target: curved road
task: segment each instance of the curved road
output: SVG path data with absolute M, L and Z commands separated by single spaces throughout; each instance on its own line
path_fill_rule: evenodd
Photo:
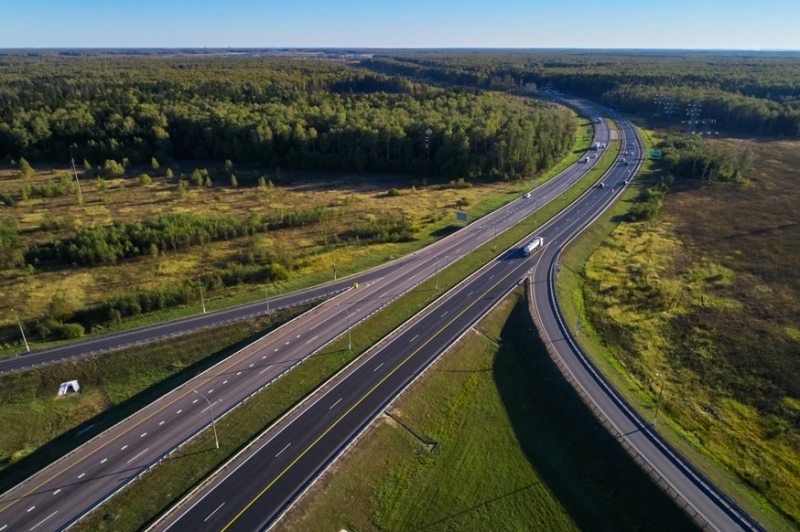
M 635 166 L 616 165 L 602 181 L 605 186 L 592 188 L 563 213 L 546 224 L 536 235 L 544 237 L 546 245 L 530 257 L 523 257 L 518 248 L 508 251 L 414 318 L 388 341 L 372 351 L 355 365 L 334 380 L 288 419 L 267 432 L 258 444 L 229 465 L 225 470 L 154 527 L 158 530 L 196 530 L 251 531 L 269 528 L 299 496 L 407 386 L 534 269 L 539 277 L 545 272 L 544 286 L 550 286 L 547 276 L 565 243 L 579 233 L 621 196 L 627 181 L 636 171 L 641 154 L 641 145 L 633 129 L 621 120 L 621 135 L 630 139 Z M 637 449 L 675 488 L 681 491 L 712 528 L 723 531 L 757 529 L 758 525 L 722 497 L 715 496 L 716 491 L 691 472 L 676 454 L 666 452 L 664 447 L 646 445 L 636 440 Z M 572 344 L 557 341 L 565 331 L 557 318 L 559 311 L 552 298 L 537 289 L 536 302 L 551 344 L 560 350 Z M 630 415 L 618 401 L 600 401 L 609 419 Z M 637 426 L 630 429 L 644 432 L 643 427 Z M 596 391 L 588 383 L 586 390 Z M 540 263 L 550 267 L 535 268 Z
M 355 324 L 470 251 L 493 238 L 495 230 L 502 231 L 533 213 L 536 208 L 557 197 L 594 165 L 578 164 L 533 191 L 530 199 L 521 198 L 423 250 L 385 266 L 342 282 L 349 286 L 357 279 L 362 286 L 331 299 L 240 351 L 108 430 L 96 436 L 60 461 L 0 496 L 0 530 L 58 530 L 68 526 L 210 424 L 210 407 L 218 418 L 346 331 L 348 322 Z M 164 334 L 164 326 L 184 328 L 211 325 L 255 313 L 263 303 L 256 303 L 163 325 L 66 346 L 64 350 L 84 346 L 93 341 L 119 342 L 122 335 L 133 334 L 141 341 Z M 596 141 L 608 142 L 609 130 L 603 125 L 596 130 Z M 296 297 L 309 298 L 310 289 Z M 330 290 L 330 284 L 320 290 Z

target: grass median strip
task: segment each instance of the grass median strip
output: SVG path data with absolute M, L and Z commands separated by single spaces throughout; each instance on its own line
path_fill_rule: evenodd
M 214 450 L 213 435 L 207 430 L 177 453 L 108 502 L 78 525 L 77 530 L 135 530 L 151 521 L 233 454 L 296 404 L 324 383 L 350 362 L 448 290 L 501 253 L 493 250 L 493 243 L 489 242 L 440 272 L 438 283 L 441 290 L 435 290 L 436 280 L 430 279 L 352 329 L 352 351 L 347 350 L 347 338 L 341 338 L 307 359 L 302 364 L 220 420 L 216 428 L 221 435 L 219 451 Z M 619 143 L 612 143 L 598 165 L 560 198 L 544 206 L 537 215 L 533 215 L 498 236 L 497 250 L 507 249 L 559 211 L 590 187 L 611 165 L 619 150 Z M 107 521 L 102 517 L 111 511 L 115 520 Z
M 585 529 L 628 530 L 687 530 L 693 528 L 686 517 L 638 468 L 609 434 L 602 429 L 549 359 L 532 324 L 523 290 L 515 290 L 447 353 L 388 410 L 388 415 L 370 429 L 356 448 L 351 449 L 335 466 L 335 474 L 326 474 L 309 493 L 276 527 L 276 532 L 296 530 L 573 530 Z

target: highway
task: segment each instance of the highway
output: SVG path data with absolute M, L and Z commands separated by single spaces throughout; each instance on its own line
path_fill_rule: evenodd
M 548 344 L 562 355 L 577 375 L 586 364 L 577 358 L 570 359 L 567 352 L 576 345 L 563 339 L 569 337 L 552 294 L 558 257 L 563 246 L 619 198 L 640 164 L 642 146 L 633 129 L 620 119 L 623 143 L 630 143 L 632 165 L 617 164 L 601 182 L 605 185 L 593 187 L 562 214 L 554 218 L 535 234 L 544 238 L 545 245 L 528 257 L 523 256 L 518 247 L 508 251 L 418 315 L 388 342 L 373 350 L 355 365 L 338 377 L 288 419 L 267 432 L 260 441 L 153 527 L 156 531 L 193 530 L 251 531 L 269 528 L 303 492 L 405 388 L 510 291 L 534 271 L 536 286 L 535 304 Z M 608 418 L 620 423 L 620 433 L 631 440 L 644 458 L 686 498 L 711 529 L 724 531 L 758 529 L 744 513 L 732 506 L 710 486 L 694 475 L 677 454 L 667 452 L 666 447 L 648 444 L 646 423 L 623 423 L 625 418 L 637 418 L 620 400 L 602 400 L 602 394 L 610 392 L 608 388 L 592 386 L 591 382 L 603 381 L 590 371 L 586 378 L 586 388 Z
M 63 459 L 0 496 L 0 530 L 58 530 L 68 526 L 210 424 L 210 409 L 219 417 L 346 331 L 348 322 L 356 324 L 438 271 L 492 238 L 496 230 L 500 232 L 533 213 L 534 209 L 555 198 L 585 174 L 594 165 L 593 161 L 577 164 L 533 191 L 529 199 L 521 198 L 423 250 L 388 265 L 344 281 L 340 288 L 358 281 L 360 286 L 331 299 L 247 347 L 103 433 L 96 436 Z M 247 315 L 267 310 L 258 303 L 179 321 L 178 331 L 232 320 L 238 311 Z M 128 343 L 164 335 L 166 330 L 158 326 L 129 332 Z M 610 133 L 604 122 L 596 131 L 596 141 L 607 143 Z M 298 298 L 310 299 L 314 289 L 303 292 Z M 330 291 L 334 285 L 330 284 L 319 290 Z M 119 342 L 120 335 L 116 335 L 109 342 Z M 210 316 L 213 322 L 200 322 Z

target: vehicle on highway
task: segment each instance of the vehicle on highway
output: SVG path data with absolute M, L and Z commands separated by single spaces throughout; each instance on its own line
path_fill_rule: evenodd
M 589 157 L 587 156 L 582 159 L 582 162 L 587 163 L 589 162 Z
M 601 182 L 600 184 L 599 182 L 598 188 L 603 188 L 605 187 L 605 183 Z
M 523 197 L 527 199 L 531 197 L 531 194 L 529 193 L 525 193 Z
M 542 237 L 536 237 L 529 243 L 524 246 L 522 250 L 524 256 L 530 256 L 533 251 L 541 247 L 544 241 Z

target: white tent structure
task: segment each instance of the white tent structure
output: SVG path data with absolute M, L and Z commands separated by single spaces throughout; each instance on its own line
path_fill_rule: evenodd
M 61 384 L 59 390 L 58 395 L 61 396 L 66 395 L 72 393 L 76 393 L 80 392 L 80 384 L 76 379 L 71 381 L 65 382 Z

